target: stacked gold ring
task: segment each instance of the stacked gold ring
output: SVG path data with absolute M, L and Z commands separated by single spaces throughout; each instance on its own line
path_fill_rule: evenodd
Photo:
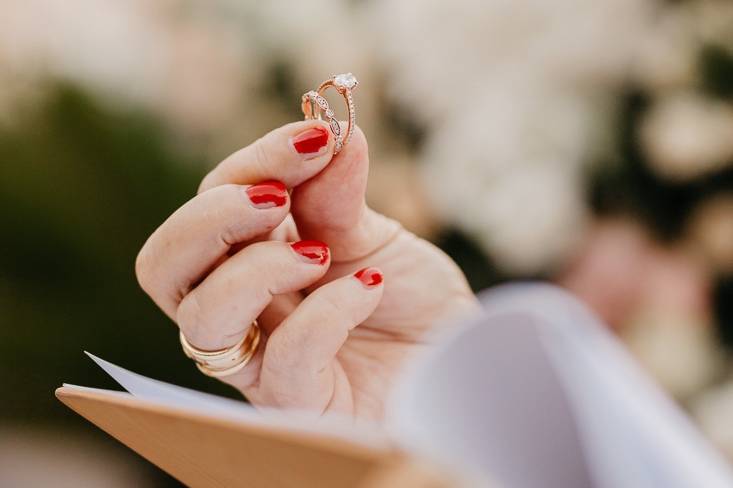
M 322 83 L 316 90 L 309 91 L 302 96 L 302 100 L 301 107 L 306 120 L 311 119 L 322 119 L 322 114 L 325 114 L 331 130 L 335 137 L 335 141 L 334 154 L 337 154 L 351 139 L 355 125 L 355 109 L 352 92 L 358 84 L 358 80 L 351 72 L 335 75 Z M 330 87 L 335 88 L 338 93 L 343 97 L 347 107 L 348 115 L 348 123 L 345 136 L 341 132 L 341 127 L 333 112 L 323 94 Z
M 193 360 L 200 371 L 208 376 L 215 377 L 222 377 L 231 375 L 243 369 L 254 355 L 260 340 L 260 329 L 255 319 L 251 325 L 246 335 L 234 345 L 226 348 L 212 351 L 201 350 L 190 344 L 182 332 L 179 334 L 181 345 L 187 357 Z

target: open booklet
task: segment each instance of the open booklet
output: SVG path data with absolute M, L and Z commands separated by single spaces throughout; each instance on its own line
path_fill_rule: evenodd
M 386 422 L 380 427 L 334 418 L 315 419 L 304 413 L 254 409 L 245 403 L 201 393 L 147 378 L 90 355 L 127 393 L 65 385 L 56 392 L 61 401 L 186 484 L 194 486 L 374 486 L 375 474 L 407 459 L 438 460 L 442 471 L 462 474 L 453 478 L 455 486 L 487 484 L 512 487 L 703 487 L 733 487 L 733 475 L 727 462 L 699 433 L 683 412 L 652 383 L 592 314 L 565 292 L 547 285 L 527 284 L 501 287 L 483 295 L 484 312 L 441 338 L 438 346 L 409 366 L 388 404 Z M 410 486 L 406 478 L 394 486 Z M 423 486 L 415 476 L 415 486 Z

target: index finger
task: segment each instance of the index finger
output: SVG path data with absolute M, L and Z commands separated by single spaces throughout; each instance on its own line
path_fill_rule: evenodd
M 326 123 L 318 120 L 307 120 L 287 124 L 272 131 L 248 146 L 236 152 L 217 165 L 203 180 L 199 189 L 199 193 L 224 184 L 252 184 L 267 180 L 277 180 L 283 182 L 289 189 L 318 174 L 332 159 L 334 147 L 334 139 Z

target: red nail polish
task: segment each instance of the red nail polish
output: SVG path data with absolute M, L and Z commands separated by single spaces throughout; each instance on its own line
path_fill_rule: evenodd
M 292 243 L 291 246 L 294 251 L 301 256 L 308 262 L 314 264 L 325 264 L 329 258 L 329 248 L 325 243 L 313 240 L 305 240 Z
M 291 142 L 296 151 L 300 154 L 311 154 L 318 153 L 322 148 L 328 144 L 329 136 L 328 132 L 325 128 L 318 126 L 309 129 L 291 138 Z
M 372 267 L 368 267 L 360 270 L 355 273 L 354 277 L 361 281 L 363 285 L 369 288 L 377 286 L 383 282 L 383 276 L 381 272 L 376 268 Z
M 248 187 L 246 192 L 253 206 L 259 209 L 264 209 L 286 205 L 288 195 L 286 186 L 282 182 L 271 180 L 273 181 L 267 181 Z

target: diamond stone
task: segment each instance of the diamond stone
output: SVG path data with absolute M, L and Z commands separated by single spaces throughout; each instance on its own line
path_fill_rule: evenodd
M 339 87 L 343 88 L 350 89 L 354 88 L 358 83 L 356 77 L 351 73 L 345 73 L 343 74 L 339 74 L 334 77 L 334 84 Z
M 336 119 L 331 119 L 329 123 L 333 133 L 337 136 L 339 136 L 341 132 L 341 129 L 339 123 Z

